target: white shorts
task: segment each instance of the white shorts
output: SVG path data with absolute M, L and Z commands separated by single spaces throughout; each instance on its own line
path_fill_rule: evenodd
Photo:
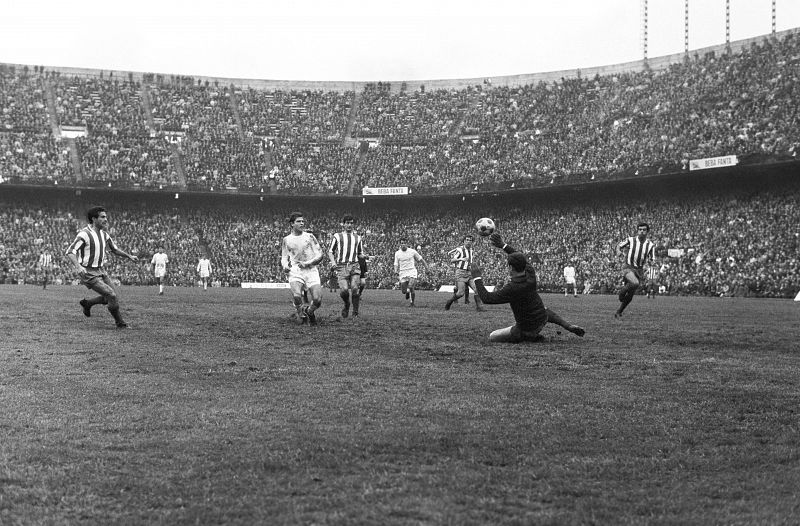
M 566 279 L 566 283 L 569 284 L 575 285 L 576 284 L 576 280 L 573 276 L 573 278 L 564 278 Z
M 155 272 L 155 277 L 157 278 L 161 278 L 165 277 L 166 273 L 166 270 L 164 269 L 156 269 Z
M 310 288 L 315 285 L 320 286 L 321 284 L 320 276 L 317 267 L 306 269 L 301 269 L 296 266 L 292 266 L 289 273 L 288 281 L 291 285 L 292 282 L 298 282 L 304 285 L 305 287 Z
M 208 272 L 201 272 L 200 275 L 201 278 L 206 278 L 210 277 L 210 273 Z
M 411 279 L 417 279 L 418 277 L 418 272 L 415 268 L 411 270 L 405 271 L 399 274 L 399 282 L 408 281 Z

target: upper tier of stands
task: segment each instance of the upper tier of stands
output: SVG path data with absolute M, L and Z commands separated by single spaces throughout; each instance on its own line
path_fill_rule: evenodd
M 267 89 L 218 80 L 83 71 L 81 75 L 37 67 L 0 65 L 0 178 L 7 183 L 260 192 L 282 194 L 353 194 L 363 187 L 408 186 L 413 193 L 462 192 L 516 188 L 647 175 L 685 170 L 689 160 L 735 154 L 744 163 L 795 158 L 800 141 L 796 101 L 799 95 L 800 39 L 793 30 L 737 44 L 729 50 L 719 48 L 653 61 L 653 67 L 641 64 L 536 81 L 536 76 L 446 86 L 442 84 L 371 83 L 342 89 L 293 88 Z

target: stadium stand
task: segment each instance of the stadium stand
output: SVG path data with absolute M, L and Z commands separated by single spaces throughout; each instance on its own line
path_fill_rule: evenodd
M 50 165 L 59 168 L 59 180 L 73 180 L 81 174 L 67 174 L 69 167 L 42 136 L 51 132 L 51 124 L 85 126 L 90 139 L 80 141 L 80 166 L 89 182 L 108 178 L 112 184 L 154 188 L 172 186 L 244 192 L 347 194 L 366 186 L 407 186 L 415 193 L 490 191 L 659 174 L 685 170 L 689 160 L 735 154 L 743 164 L 795 158 L 800 140 L 794 103 L 798 94 L 795 66 L 800 58 L 800 40 L 792 30 L 777 38 L 764 37 L 727 53 L 718 50 L 699 52 L 658 69 L 643 69 L 495 87 L 490 84 L 443 89 L 409 88 L 406 84 L 370 83 L 358 91 L 262 90 L 192 80 L 184 77 L 126 80 L 100 71 L 90 78 L 11 66 L 0 67 L 0 99 L 4 104 L 1 123 L 6 133 L 26 133 L 4 141 L 24 143 L 42 166 L 31 167 L 31 161 L 17 161 L 1 175 L 32 183 L 53 184 L 53 178 L 34 174 Z M 107 143 L 97 137 L 113 136 L 157 165 L 126 174 L 126 163 L 105 152 Z M 308 154 L 318 147 L 325 155 Z M 271 161 L 275 149 L 281 163 Z M 141 137 L 156 139 L 145 145 Z
M 164 245 L 170 257 L 170 282 L 189 286 L 196 279 L 194 268 L 199 254 L 208 253 L 216 268 L 215 278 L 224 286 L 237 286 L 244 282 L 277 282 L 285 279 L 279 265 L 280 240 L 287 230 L 286 218 L 292 209 L 303 206 L 309 220 L 308 227 L 327 245 L 329 234 L 338 231 L 343 210 L 355 210 L 368 253 L 375 256 L 370 265 L 368 287 L 393 288 L 396 284 L 391 258 L 401 237 L 408 236 L 431 265 L 421 277 L 421 288 L 436 288 L 451 282 L 446 252 L 457 245 L 479 215 L 493 215 L 502 233 L 536 258 L 542 291 L 561 291 L 563 263 L 575 260 L 581 286 L 588 282 L 593 293 L 613 293 L 619 282 L 619 261 L 614 249 L 618 241 L 631 234 L 634 223 L 645 217 L 652 225 L 659 266 L 665 266 L 662 282 L 669 294 L 742 295 L 793 298 L 800 289 L 798 252 L 800 248 L 800 184 L 790 170 L 781 175 L 731 174 L 691 181 L 688 175 L 676 181 L 643 185 L 639 182 L 591 187 L 590 193 L 563 188 L 546 193 L 476 198 L 470 201 L 439 198 L 435 201 L 405 200 L 362 204 L 359 199 L 280 202 L 271 203 L 230 197 L 226 200 L 186 196 L 176 201 L 143 199 L 141 194 L 113 194 L 73 196 L 63 191 L 49 199 L 22 189 L 12 200 L 0 200 L 0 238 L 4 239 L 0 252 L 7 282 L 30 282 L 39 247 L 47 246 L 59 254 L 82 225 L 87 199 L 102 200 L 109 208 L 114 236 L 146 262 L 138 265 L 111 258 L 110 272 L 125 284 L 148 284 L 152 279 L 147 263 L 158 245 Z M 480 259 L 487 281 L 498 283 L 506 278 L 505 264 L 501 253 L 480 247 Z M 73 279 L 68 267 L 60 266 L 56 273 L 64 283 Z
M 153 191 L 111 196 L 117 233 L 145 256 L 167 239 L 176 284 L 192 284 L 197 254 L 209 251 L 224 285 L 282 279 L 275 252 L 288 208 L 284 196 L 329 196 L 308 213 L 321 239 L 338 227 L 339 197 L 357 195 L 362 188 L 409 187 L 409 204 L 387 210 L 365 207 L 360 219 L 370 252 L 380 255 L 371 265 L 370 286 L 394 287 L 389 258 L 400 235 L 410 235 L 434 264 L 421 286 L 433 287 L 449 281 L 441 255 L 454 245 L 476 216 L 444 198 L 486 201 L 497 191 L 511 204 L 517 192 L 533 203 L 541 192 L 563 187 L 571 196 L 560 209 L 531 207 L 529 202 L 489 211 L 508 234 L 539 253 L 541 289 L 558 290 L 564 260 L 573 259 L 593 292 L 610 292 L 616 287 L 615 260 L 609 244 L 627 235 L 633 217 L 646 217 L 657 226 L 660 254 L 685 252 L 665 260 L 664 285 L 670 293 L 778 296 L 797 295 L 797 232 L 774 225 L 797 225 L 798 188 L 792 179 L 758 193 L 683 195 L 670 188 L 658 201 L 659 181 L 688 173 L 691 160 L 736 155 L 739 174 L 766 166 L 782 174 L 795 165 L 800 136 L 797 111 L 800 40 L 794 30 L 733 45 L 730 52 L 716 48 L 674 58 L 655 67 L 641 67 L 495 85 L 490 82 L 431 86 L 381 82 L 317 90 L 305 86 L 268 88 L 216 80 L 92 71 L 73 72 L 0 64 L 0 191 L 5 281 L 28 281 L 32 254 L 44 243 L 57 252 L 82 220 L 77 193 L 99 187 Z M 159 191 L 268 196 L 269 214 L 249 204 L 234 214 L 212 198 L 210 208 L 153 205 Z M 8 198 L 18 184 L 69 189 L 52 201 Z M 122 283 L 147 283 L 151 275 L 139 265 L 112 263 Z M 645 184 L 627 198 L 605 194 L 618 180 Z M 574 195 L 589 184 L 596 199 L 577 208 Z M 486 273 L 496 281 L 504 278 L 502 262 L 493 261 Z M 420 198 L 428 195 L 443 199 L 434 206 Z

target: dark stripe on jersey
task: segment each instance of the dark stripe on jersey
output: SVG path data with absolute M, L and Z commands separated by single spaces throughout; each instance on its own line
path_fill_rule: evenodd
M 80 264 L 85 267 L 102 267 L 104 262 L 106 245 L 108 243 L 114 246 L 110 236 L 104 231 L 95 232 L 91 227 L 86 227 L 78 233 L 75 240 L 69 247 L 68 252 L 72 252 L 76 253 Z
M 87 232 L 90 241 L 89 244 L 89 258 L 86 262 L 86 266 L 97 267 L 101 266 L 95 261 L 98 261 L 96 252 L 98 251 L 102 252 L 102 247 L 96 246 L 101 243 L 100 235 L 99 237 L 90 228 Z M 99 261 L 103 261 L 100 258 Z
M 452 259 L 462 259 L 466 258 L 468 261 L 459 261 L 454 263 L 454 267 L 458 269 L 464 270 L 468 270 L 472 261 L 472 250 L 467 248 L 463 246 L 461 246 L 451 251 L 456 253 Z
M 341 232 L 334 235 L 334 256 L 338 264 L 357 262 L 358 255 L 361 253 L 361 238 L 356 234 L 344 232 Z
M 628 237 L 627 242 L 628 252 L 626 258 L 626 263 L 636 268 L 642 268 L 646 260 L 650 258 L 652 253 L 653 245 L 648 239 L 642 242 L 636 237 Z

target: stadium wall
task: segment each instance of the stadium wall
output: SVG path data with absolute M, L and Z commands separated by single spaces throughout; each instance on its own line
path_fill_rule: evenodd
M 562 79 L 611 75 L 632 72 L 639 72 L 647 69 L 662 70 L 685 59 L 687 55 L 683 52 L 654 58 L 610 65 L 555 71 L 503 76 L 462 79 L 399 80 L 390 82 L 399 86 L 404 83 L 409 90 L 418 90 L 422 85 L 427 89 L 461 89 L 486 83 L 496 86 L 513 87 L 534 84 L 541 82 L 556 82 Z M 200 82 L 268 91 L 281 90 L 344 91 L 361 91 L 367 83 L 383 81 L 379 78 L 368 82 L 336 81 L 273 80 L 269 79 L 238 79 L 190 75 L 178 75 L 167 73 L 153 73 L 50 66 L 43 66 L 46 71 L 55 71 L 65 75 L 84 77 L 113 77 L 119 79 L 142 82 L 151 77 L 156 81 L 160 78 L 164 83 L 182 82 L 190 78 L 194 84 Z M 786 35 L 800 32 L 800 28 L 794 28 L 771 34 L 731 42 L 729 46 L 722 44 L 689 51 L 690 56 L 712 53 L 721 54 L 729 50 L 736 52 L 754 43 L 758 43 L 771 38 L 781 38 Z M 33 65 L 5 64 L 16 68 L 33 67 Z

